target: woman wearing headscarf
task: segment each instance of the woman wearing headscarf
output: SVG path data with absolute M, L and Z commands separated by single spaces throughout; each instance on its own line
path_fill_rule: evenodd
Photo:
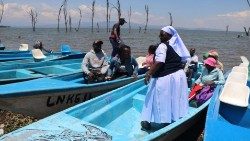
M 155 62 L 147 73 L 145 77 L 145 84 L 149 83 L 148 89 L 143 108 L 142 113 L 142 123 L 141 121 L 142 130 L 150 130 L 151 126 L 150 122 L 158 123 L 166 125 L 183 117 L 188 113 L 188 91 L 187 81 L 185 73 L 183 69 L 182 60 L 185 60 L 190 57 L 189 52 L 175 29 L 171 26 L 167 26 L 162 28 L 159 36 L 161 43 L 157 48 L 155 54 Z
M 215 50 L 210 50 L 208 53 L 208 57 L 211 57 L 215 59 L 216 61 L 216 68 L 220 69 L 223 73 L 224 66 L 219 60 L 219 55 L 217 51 Z

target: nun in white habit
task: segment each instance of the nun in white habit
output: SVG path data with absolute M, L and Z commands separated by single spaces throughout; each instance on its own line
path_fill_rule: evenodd
M 161 43 L 158 47 L 155 53 L 155 62 L 154 64 L 147 73 L 145 77 L 145 83 L 149 84 L 142 112 L 142 118 L 141 122 L 142 130 L 150 130 L 151 126 L 151 122 L 157 123 L 161 123 L 166 125 L 183 117 L 188 113 L 188 89 L 186 76 L 184 71 L 182 62 L 190 57 L 189 52 L 175 29 L 171 26 L 167 26 L 162 28 L 159 36 Z

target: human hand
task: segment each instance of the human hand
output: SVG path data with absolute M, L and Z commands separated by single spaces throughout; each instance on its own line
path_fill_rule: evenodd
M 208 85 L 213 85 L 214 83 L 214 81 L 207 81 L 203 84 Z
M 105 80 L 109 80 L 107 81 L 111 80 L 111 76 L 107 76 L 106 75 Z
M 136 79 L 138 77 L 136 76 L 138 75 L 134 74 L 131 76 Z
M 88 77 L 91 78 L 95 77 L 94 76 L 94 75 L 91 71 L 89 74 L 88 72 Z

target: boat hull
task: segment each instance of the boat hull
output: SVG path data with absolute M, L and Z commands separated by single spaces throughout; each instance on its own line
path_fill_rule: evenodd
M 69 82 L 65 84 L 64 83 L 65 87 L 62 86 L 49 89 L 50 85 L 53 85 L 54 82 L 49 82 L 50 78 L 41 79 L 33 80 L 29 82 L 24 82 L 24 85 L 20 86 L 16 83 L 17 88 L 24 86 L 28 83 L 27 87 L 31 87 L 33 83 L 42 82 L 37 84 L 44 87 L 48 86 L 48 89 L 45 88 L 41 90 L 35 89 L 28 91 L 13 92 L 12 94 L 5 93 L 5 95 L 0 95 L 0 109 L 9 110 L 14 112 L 32 116 L 38 118 L 42 118 L 77 104 L 83 102 L 92 98 L 100 95 L 106 92 L 125 85 L 137 80 L 131 77 L 129 78 L 122 79 L 118 81 L 111 81 L 107 83 L 99 83 L 90 85 L 86 84 L 77 84 Z M 139 79 L 143 78 L 143 75 L 137 78 Z M 10 89 L 12 89 L 7 86 L 3 86 Z M 76 73 L 72 75 L 77 75 Z M 83 78 L 80 80 L 83 81 Z M 65 76 L 61 76 L 62 78 Z

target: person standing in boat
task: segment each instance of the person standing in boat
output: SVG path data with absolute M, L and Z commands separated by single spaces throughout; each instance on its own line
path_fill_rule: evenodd
M 36 41 L 33 47 L 35 49 L 41 49 L 39 50 L 44 51 L 48 53 L 52 53 L 54 51 L 50 49 L 50 50 L 45 49 L 42 42 L 40 41 Z
M 142 118 L 141 124 L 142 130 L 151 130 L 151 122 L 161 124 L 165 126 L 178 119 L 185 116 L 188 112 L 188 91 L 187 80 L 186 75 L 183 69 L 182 59 L 183 60 L 191 57 L 187 49 L 182 40 L 175 29 L 171 26 L 167 26 L 162 28 L 159 36 L 161 43 L 157 48 L 155 54 L 155 61 L 148 72 L 146 74 L 145 79 L 145 83 L 149 84 L 142 112 Z
M 102 50 L 102 47 L 103 41 L 99 40 L 97 40 L 93 42 L 93 48 L 87 53 L 83 59 L 82 64 L 82 71 L 83 69 L 85 79 L 88 83 L 93 82 L 99 82 L 104 81 L 109 67 L 108 61 L 106 53 Z
M 112 50 L 113 48 L 111 56 L 112 58 L 116 56 L 118 53 L 119 48 L 118 48 L 120 43 L 122 42 L 120 36 L 120 28 L 123 24 L 124 26 L 124 23 L 127 23 L 124 18 L 120 18 L 118 23 L 114 24 L 112 29 L 111 34 L 109 38 L 110 42 L 112 46 Z
M 121 76 L 131 76 L 136 78 L 138 74 L 138 64 L 134 57 L 131 56 L 131 51 L 130 47 L 124 44 L 120 44 L 119 47 L 119 51 L 117 55 L 116 56 L 112 58 L 109 69 L 108 70 L 108 74 L 107 79 L 114 79 Z

